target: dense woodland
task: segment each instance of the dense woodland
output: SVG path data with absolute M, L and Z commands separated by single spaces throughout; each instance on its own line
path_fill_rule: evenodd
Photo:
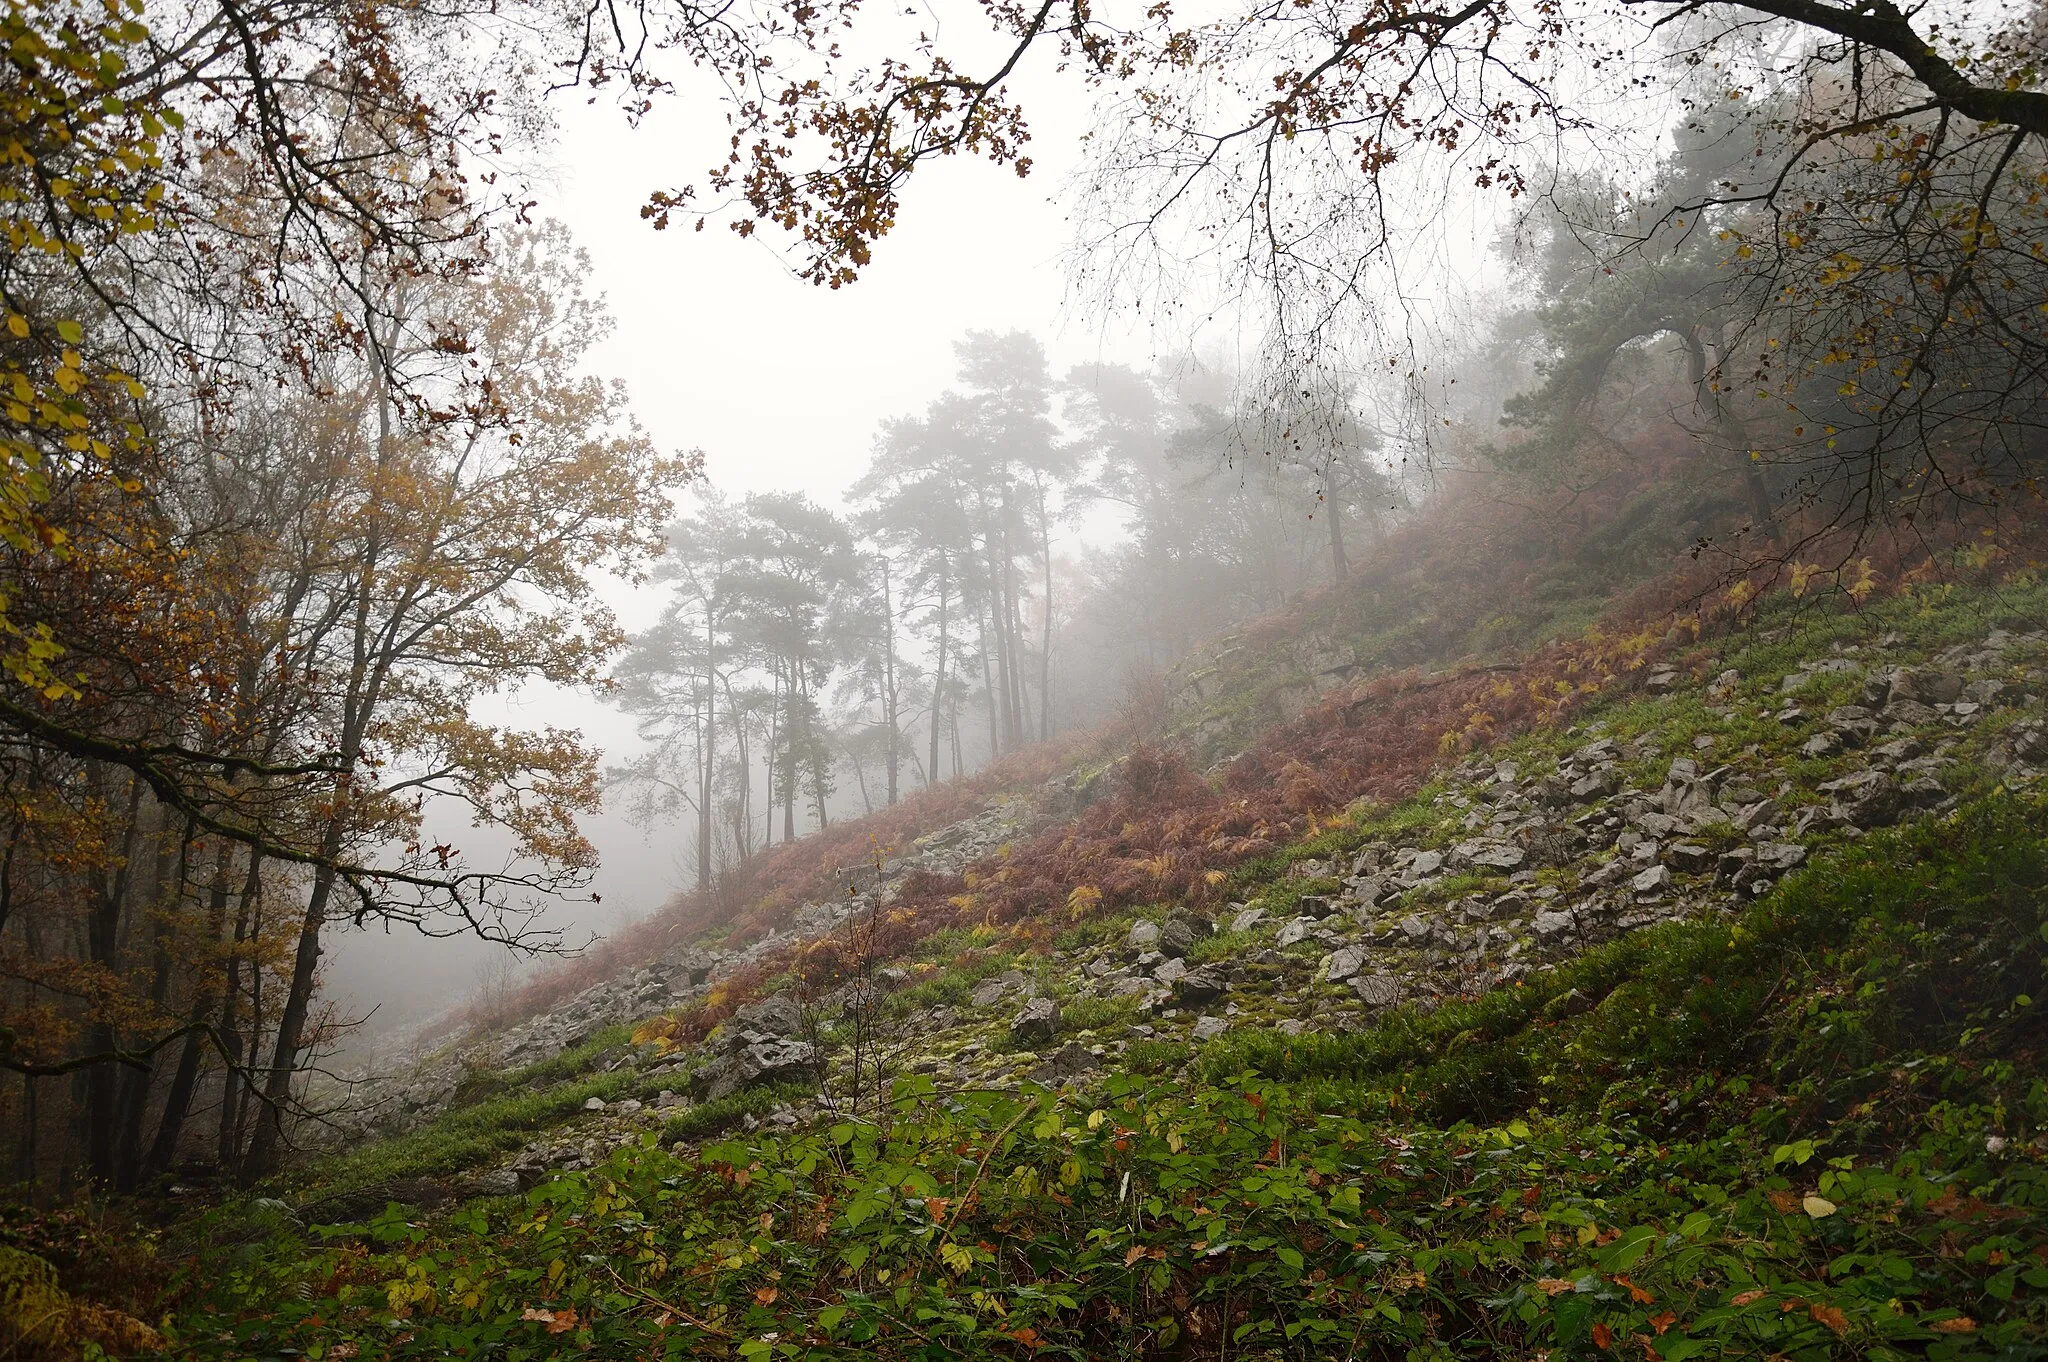
M 0 1091 L 10 1176 L 43 1202 L 161 1188 L 174 1172 L 252 1186 L 286 1166 L 318 1118 L 309 1081 L 350 1024 L 321 994 L 323 940 L 368 925 L 551 950 L 540 910 L 586 893 L 595 855 L 578 824 L 608 798 L 688 840 L 692 925 L 782 907 L 757 858 L 921 793 L 933 808 L 1006 759 L 1015 773 L 1081 730 L 1156 737 L 1171 669 L 1219 633 L 1338 609 L 1417 662 L 1529 600 L 1603 597 L 1686 567 L 1692 595 L 1823 580 L 1861 600 L 1902 543 L 2023 551 L 2048 457 L 2048 9 L 2026 4 L 1956 15 L 1789 0 L 1419 10 L 1385 0 L 1185 18 L 1165 4 L 1114 17 L 1075 2 L 987 11 L 1007 62 L 922 42 L 864 68 L 840 44 L 869 23 L 855 6 L 345 5 L 323 0 L 8 0 L 0 113 L 0 663 Z M 1059 368 L 1030 335 L 969 333 L 925 409 L 853 431 L 839 494 L 728 491 L 637 427 L 627 392 L 587 364 L 608 324 L 575 241 L 534 215 L 515 166 L 548 139 L 551 97 L 694 101 L 732 128 L 729 159 L 649 200 L 653 227 L 728 226 L 776 240 L 808 282 L 855 287 L 922 164 L 958 153 L 1029 171 L 1027 111 L 1004 82 L 1021 61 L 1045 61 L 1104 112 L 1078 181 L 1081 277 L 1113 301 L 1215 307 L 1245 339 L 1241 359 Z M 1128 847 L 1108 905 L 1219 892 L 1227 870 L 1366 788 L 1382 756 L 1410 782 L 1438 742 L 1418 727 L 1392 756 L 1299 732 L 1221 777 L 1143 748 L 1157 781 L 1092 815 Z M 570 729 L 483 721 L 484 699 L 533 683 L 609 694 L 640 723 L 639 751 L 601 754 Z M 995 918 L 1072 905 L 1071 844 L 1020 870 Z M 1501 221 L 1476 292 L 1427 245 L 1446 219 Z M 630 637 L 606 607 L 607 578 L 644 575 L 663 596 L 659 623 Z M 1195 812 L 1235 797 L 1249 813 L 1213 838 Z

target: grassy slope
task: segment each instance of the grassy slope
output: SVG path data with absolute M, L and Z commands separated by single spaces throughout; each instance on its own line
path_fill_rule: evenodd
M 600 1355 L 1022 1355 L 1449 1355 L 1866 1356 L 2041 1356 L 2048 1279 L 2042 1047 L 2048 820 L 2040 797 L 2003 790 L 1981 769 L 1951 782 L 1970 799 L 1948 818 L 1838 847 L 1736 920 L 1671 924 L 1625 937 L 1509 991 L 1389 1018 L 1363 1034 L 1298 1037 L 1243 1029 L 1201 1050 L 1132 1047 L 1126 1071 L 1088 1095 L 906 1096 L 887 1135 L 866 1126 L 717 1146 L 683 1157 L 637 1148 L 508 1203 L 413 1227 L 398 1212 L 343 1233 L 341 1249 L 288 1236 L 207 1260 L 177 1325 L 194 1353 L 261 1355 L 324 1349 L 543 1356 L 571 1343 Z M 1786 612 L 1725 654 L 1762 699 L 1776 673 L 1843 640 L 1898 630 L 1902 657 L 2048 614 L 2036 587 L 1965 599 L 1921 592 L 1862 613 Z M 1675 750 L 1703 734 L 1776 760 L 1799 735 L 1741 705 L 1722 715 L 1693 692 L 1612 703 L 1599 716 L 1621 737 L 1656 731 Z M 1231 890 L 1256 899 L 1294 860 L 1356 845 L 1397 827 L 1455 834 L 1428 787 L 1400 805 L 1367 808 L 1233 871 Z M 433 1133 L 358 1158 L 443 1159 L 470 1135 L 490 1142 L 501 1114 L 478 1107 Z M 1509 746 L 1538 769 L 1566 740 L 1539 730 Z M 940 975 L 927 1002 L 949 1001 L 967 982 Z M 549 1109 L 592 1080 L 564 1074 Z M 1809 707 L 1834 701 L 1819 680 Z
M 507 1204 L 416 1227 L 396 1213 L 346 1232 L 346 1249 L 280 1239 L 213 1264 L 180 1324 L 195 1351 L 256 1356 L 349 1342 L 402 1355 L 541 1355 L 559 1346 L 540 1310 L 594 1355 L 1016 1355 L 1020 1339 L 1073 1356 L 1254 1350 L 1264 1356 L 1597 1354 L 1632 1339 L 1666 1359 L 1731 1355 L 2035 1356 L 2048 1320 L 2048 1188 L 2040 1142 L 2048 1101 L 2040 1076 L 2048 823 L 2041 801 L 2001 793 L 1937 822 L 1878 836 L 1799 876 L 1735 922 L 1668 924 L 1599 949 L 1537 984 L 1346 1038 L 1212 1046 L 1195 1081 L 1118 1077 L 1092 1096 L 906 1097 L 886 1138 L 869 1126 L 717 1146 L 692 1159 L 639 1148 Z M 1572 1016 L 1552 1004 L 1573 991 L 1597 1004 Z
M 1983 592 L 1926 592 L 1885 599 L 1854 613 L 1784 601 L 1751 631 L 1700 649 L 1693 670 L 1707 676 L 1730 664 L 1752 679 L 1728 698 L 1738 712 L 1724 719 L 1695 686 L 1664 696 L 1619 696 L 1596 711 L 1607 732 L 1623 742 L 1651 736 L 1667 752 L 1688 752 L 1695 737 L 1712 737 L 1721 753 L 1747 751 L 1751 766 L 1795 768 L 1808 788 L 1853 763 L 1853 757 L 1815 763 L 1797 755 L 1808 728 L 1756 717 L 1759 709 L 1775 708 L 1776 679 L 1800 661 L 1879 636 L 1898 639 L 1887 651 L 1900 659 L 1924 657 L 1997 626 L 2020 627 L 2048 615 L 2048 590 L 2023 586 Z M 304 1170 L 294 1190 L 324 1195 L 369 1188 L 400 1178 L 460 1174 L 522 1145 L 535 1133 L 579 1115 L 588 1097 L 653 1099 L 657 1088 L 681 1086 L 681 1080 L 607 1071 L 623 1052 L 624 1031 L 616 1029 L 568 1052 L 504 1078 L 420 1131 L 362 1147 Z M 1019 930 L 943 930 L 924 937 L 903 957 L 925 980 L 891 1001 L 898 1016 L 964 1002 L 975 981 L 1006 969 L 1022 968 L 1071 1009 L 1068 1027 L 1113 1036 L 1138 1017 L 1128 1009 L 1098 998 L 1069 1001 L 1067 982 L 1045 968 L 1044 949 L 1119 939 L 1131 920 L 1155 906 L 1102 912 L 1054 936 L 1028 921 Z M 1401 835 L 1444 847 L 1465 837 L 1453 810 L 1440 802 L 1444 786 L 1432 782 L 1394 805 L 1367 804 L 1297 840 L 1237 865 L 1212 897 L 1241 899 L 1267 908 L 1277 921 L 1300 892 L 1319 888 L 1287 876 L 1295 861 L 1345 855 L 1368 842 Z M 1554 728 L 1540 728 L 1492 749 L 1530 773 L 1544 772 L 1573 741 Z M 721 1120 L 764 1111 L 771 1102 L 738 1097 L 668 1133 L 669 1140 L 717 1132 Z M 1814 715 L 1852 697 L 1853 683 L 1822 676 L 1800 695 Z M 1253 943 L 1224 933 L 1201 943 L 1193 959 L 1227 958 Z M 1141 1045 L 1131 1062 L 1152 1067 L 1178 1060 L 1178 1044 Z M 1650 756 L 1633 775 L 1656 785 L 1665 757 Z M 1453 878 L 1439 890 L 1446 897 L 1481 885 Z

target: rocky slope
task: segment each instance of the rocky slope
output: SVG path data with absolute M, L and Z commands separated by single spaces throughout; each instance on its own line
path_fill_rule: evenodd
M 735 1125 L 801 1126 L 873 1097 L 877 1079 L 917 1075 L 941 1090 L 1072 1083 L 1115 1068 L 1168 1071 L 1229 1034 L 1362 1031 L 1391 1008 L 1425 1011 L 1551 970 L 1590 946 L 1665 920 L 1727 914 L 1829 845 L 1945 808 L 1974 790 L 2037 783 L 2048 764 L 2048 634 L 2026 626 L 2037 600 L 1800 616 L 1779 628 L 1678 651 L 1563 729 L 1538 731 L 1493 750 L 1451 757 L 1415 795 L 1392 806 L 1354 806 L 1293 847 L 1237 872 L 1227 908 L 1207 912 L 1176 904 L 1099 916 L 1085 900 L 1049 906 L 1033 931 L 981 928 L 943 932 L 898 959 L 861 961 L 857 980 L 814 997 L 787 980 L 695 1044 L 671 1045 L 657 1021 L 637 1044 L 624 1027 L 690 1010 L 729 980 L 795 942 L 842 940 L 853 950 L 910 872 L 975 864 L 1076 797 L 1071 782 L 1034 800 L 1007 800 L 855 878 L 844 901 L 809 905 L 780 932 L 736 950 L 697 941 L 466 1051 L 451 1050 L 380 1094 L 379 1129 L 413 1131 L 386 1157 L 364 1157 L 325 1176 L 417 1200 L 513 1190 L 651 1136 L 681 1144 Z M 490 1054 L 488 1092 L 554 1102 L 546 1111 L 473 1103 L 478 1049 Z M 437 1135 L 465 1120 L 486 1136 L 463 1144 Z
M 365 1133 L 392 1134 L 418 1128 L 455 1105 L 480 1068 L 517 1072 L 582 1047 L 605 1033 L 705 999 L 724 981 L 794 943 L 826 936 L 857 914 L 889 901 L 906 877 L 916 872 L 951 873 L 984 857 L 1073 804 L 1074 782 L 1062 779 L 1031 796 L 997 796 L 984 811 L 933 832 L 876 865 L 850 865 L 840 877 L 849 887 L 845 898 L 800 906 L 782 927 L 736 947 L 705 939 L 686 942 L 639 966 L 591 986 L 565 1001 L 498 1031 L 466 1036 L 413 1060 L 374 1060 L 340 1076 L 348 1091 L 327 1098 L 351 1111 L 337 1128 L 351 1139 Z M 767 1065 L 769 1078 L 784 1072 L 791 1064 Z

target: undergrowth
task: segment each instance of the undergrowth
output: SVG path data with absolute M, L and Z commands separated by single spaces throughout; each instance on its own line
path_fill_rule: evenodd
M 1783 1358 L 2034 1359 L 2048 1336 L 2048 1087 L 2039 1076 L 2048 909 L 2048 810 L 2039 798 L 1999 792 L 1934 823 L 1866 838 L 1793 877 L 1736 919 L 1657 927 L 1599 949 L 1535 982 L 1432 1012 L 1403 1011 L 1356 1037 L 1228 1036 L 1200 1053 L 1162 1046 L 1155 1077 L 1142 1044 L 1094 1091 L 938 1094 L 924 1078 L 903 1081 L 890 1119 L 783 1136 L 761 1133 L 676 1156 L 649 1139 L 506 1206 L 475 1205 L 433 1224 L 388 1214 L 271 1244 L 195 1273 L 172 1321 L 182 1351 L 215 1356 L 918 1358 L 1044 1357 Z

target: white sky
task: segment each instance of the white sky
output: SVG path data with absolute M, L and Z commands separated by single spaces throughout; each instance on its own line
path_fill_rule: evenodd
M 1034 123 L 1035 172 L 1026 179 L 966 157 L 926 166 L 914 178 L 899 225 L 858 284 L 834 291 L 799 282 L 765 240 L 744 240 L 717 223 L 698 234 L 687 225 L 656 233 L 638 214 L 649 193 L 682 182 L 709 157 L 684 150 L 717 115 L 706 100 L 664 100 L 638 129 L 608 104 L 561 103 L 561 134 L 540 188 L 538 214 L 563 220 L 591 258 L 594 290 L 605 295 L 618 330 L 591 355 L 591 371 L 627 381 L 636 414 L 660 447 L 704 450 L 709 478 L 730 492 L 795 488 L 829 504 L 861 472 L 879 421 L 920 409 L 954 379 L 953 343 L 967 330 L 1027 330 L 1046 342 L 1056 370 L 1100 357 L 1144 364 L 1152 358 L 1143 345 L 1105 346 L 1091 317 L 1069 314 L 1060 257 L 1071 236 L 1064 212 L 1051 201 L 1077 155 L 1079 119 L 1065 129 Z M 357 1014 L 379 1005 L 378 1025 L 438 1011 L 468 993 L 488 948 L 463 940 L 423 941 L 408 931 L 334 939 L 327 963 L 328 994 Z M 553 922 L 578 936 L 656 910 L 685 880 L 679 839 L 608 814 L 585 826 L 604 859 L 595 887 L 604 903 L 562 908 Z M 636 743 L 629 719 L 586 697 L 530 689 L 504 705 L 510 723 L 575 723 L 613 760 Z M 659 595 L 620 587 L 609 594 L 629 629 L 650 617 Z

